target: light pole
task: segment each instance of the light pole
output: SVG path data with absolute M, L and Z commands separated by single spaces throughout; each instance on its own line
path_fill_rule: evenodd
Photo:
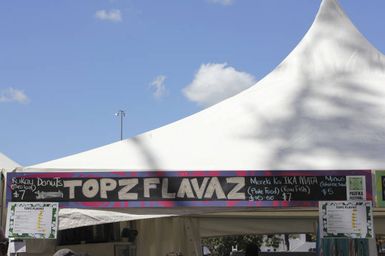
M 120 140 L 123 140 L 123 119 L 125 116 L 125 111 L 121 110 L 119 110 L 116 114 L 115 112 L 115 116 L 120 116 Z

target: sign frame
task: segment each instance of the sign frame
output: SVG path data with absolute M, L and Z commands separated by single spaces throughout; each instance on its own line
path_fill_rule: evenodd
M 271 198 L 254 198 L 249 196 L 258 196 L 259 190 L 250 191 L 246 191 L 246 199 L 240 199 L 236 197 L 236 193 L 230 198 L 227 193 L 237 185 L 233 178 L 245 177 L 246 178 L 258 178 L 258 182 L 262 188 L 268 187 L 271 188 L 275 184 L 265 185 L 274 179 L 281 180 L 287 177 L 297 177 L 322 179 L 324 177 L 344 177 L 345 183 L 345 190 L 348 189 L 346 185 L 346 180 L 348 176 L 361 176 L 365 177 L 365 190 L 366 200 L 372 200 L 372 189 L 371 170 L 301 171 L 188 171 L 112 171 L 108 172 L 104 170 L 100 172 L 47 172 L 25 173 L 9 173 L 7 179 L 7 202 L 15 201 L 13 195 L 15 188 L 19 188 L 20 183 L 22 188 L 33 190 L 35 185 L 33 179 L 43 179 L 42 183 L 49 183 L 51 187 L 57 185 L 54 179 L 78 180 L 95 179 L 97 180 L 105 178 L 114 179 L 137 179 L 141 180 L 154 178 L 160 180 L 163 184 L 151 184 L 150 193 L 153 193 L 156 189 L 161 190 L 164 184 L 163 179 L 167 179 L 168 183 L 173 179 L 178 181 L 178 187 L 182 183 L 184 179 L 189 179 L 188 184 L 193 178 L 200 179 L 209 178 L 208 187 L 215 178 L 219 181 L 225 180 L 229 183 L 233 182 L 226 193 L 226 199 L 210 198 L 202 197 L 198 200 L 189 198 L 185 190 L 185 198 L 176 200 L 172 198 L 163 198 L 149 197 L 145 200 L 138 199 L 136 200 L 118 200 L 107 198 L 103 200 L 96 200 L 80 201 L 75 200 L 61 201 L 51 197 L 44 200 L 48 200 L 60 202 L 60 207 L 67 208 L 124 208 L 149 207 L 153 208 L 192 207 L 318 207 L 318 201 L 333 200 L 334 197 L 328 194 L 334 193 L 332 184 L 323 193 L 328 197 L 316 199 L 313 197 L 298 199 Z M 73 192 L 77 196 L 80 188 L 77 187 Z M 302 194 L 306 194 L 307 188 L 298 188 L 303 190 Z M 349 200 L 344 197 L 336 200 Z M 292 190 L 293 186 L 285 186 Z M 197 185 L 202 187 L 202 181 Z M 50 178 L 52 182 L 47 182 Z M 59 193 L 55 196 L 61 196 Z
M 362 238 L 367 239 L 374 238 L 373 209 L 372 201 L 319 201 L 319 215 L 320 237 L 324 239 L 335 238 Z M 366 233 L 364 236 L 362 232 Z
M 6 237 L 14 239 L 57 239 L 58 223 L 59 203 L 55 202 L 12 202 L 8 204 L 8 207 L 6 229 Z M 22 224 L 17 223 L 22 221 Z
M 376 170 L 375 173 L 376 187 L 375 185 L 376 191 L 376 206 L 381 208 L 385 208 L 385 171 L 383 170 Z

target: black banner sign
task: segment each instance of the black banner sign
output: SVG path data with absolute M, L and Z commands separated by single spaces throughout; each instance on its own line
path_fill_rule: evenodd
M 346 173 L 335 172 L 331 173 L 319 172 L 301 172 L 166 172 L 161 174 L 149 172 L 137 172 L 134 176 L 130 173 L 93 173 L 81 174 L 77 173 L 23 174 L 13 174 L 9 176 L 7 184 L 8 188 L 7 199 L 14 202 L 57 202 L 68 203 L 75 202 L 79 205 L 92 206 L 92 202 L 160 202 L 154 207 L 162 207 L 162 202 L 186 202 L 183 206 L 205 206 L 209 205 L 230 206 L 225 202 L 238 202 L 236 206 L 249 206 L 251 202 L 261 202 L 256 205 L 271 206 L 273 202 L 286 202 L 283 206 L 288 206 L 287 202 L 296 202 L 297 205 L 309 205 L 304 202 L 313 202 L 329 200 L 347 200 L 348 194 Z M 368 176 L 368 172 L 360 171 L 360 176 Z M 371 196 L 371 192 L 365 192 L 366 196 Z M 357 172 L 347 174 L 357 176 Z M 110 207 L 120 207 L 121 203 L 116 205 Z M 138 206 L 133 203 L 129 206 Z M 206 202 L 217 202 L 212 204 Z

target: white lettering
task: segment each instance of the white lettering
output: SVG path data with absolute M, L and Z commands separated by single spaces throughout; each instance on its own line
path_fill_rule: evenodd
M 226 199 L 226 197 L 223 190 L 217 177 L 212 177 L 208 186 L 204 197 L 210 199 L 208 198 L 212 198 L 214 193 L 216 194 L 217 199 Z
M 245 193 L 239 192 L 245 185 L 245 178 L 243 177 L 228 177 L 230 178 L 226 178 L 226 182 L 232 184 L 236 184 L 233 189 L 229 192 L 227 198 L 231 200 L 245 200 L 246 196 L 245 197 Z
M 78 187 L 82 185 L 82 181 L 80 180 L 65 180 L 64 183 L 64 188 L 69 188 L 69 199 L 74 199 L 75 197 L 75 187 Z
M 209 179 L 208 177 L 205 177 L 202 182 L 201 186 L 199 188 L 198 180 L 195 178 L 191 180 L 192 187 L 193 187 L 195 192 L 197 196 L 197 198 L 202 199 L 203 197 L 204 192 L 207 186 Z
M 150 196 L 150 191 L 151 189 L 155 189 L 157 188 L 157 184 L 161 183 L 160 182 L 159 178 L 145 178 L 144 181 L 144 197 L 149 198 Z
M 104 178 L 100 180 L 100 197 L 106 199 L 107 197 L 107 191 L 112 191 L 116 188 L 117 184 L 117 182 L 113 179 L 108 178 Z
M 162 198 L 175 198 L 175 193 L 169 193 L 168 191 L 168 187 L 169 181 L 168 183 L 168 178 L 163 178 L 162 181 Z
M 82 189 L 83 195 L 88 198 L 90 198 L 94 197 L 98 194 L 99 190 L 99 184 L 97 180 L 95 179 L 90 179 L 85 182 L 84 183 Z
M 177 196 L 177 197 L 181 198 L 185 198 L 183 197 L 187 196 L 187 198 L 194 198 L 194 196 L 191 185 L 189 179 L 185 178 L 183 178 L 178 191 Z
M 138 198 L 138 194 L 136 193 L 128 193 L 130 190 L 138 184 L 138 179 L 136 178 L 132 178 L 134 179 L 120 179 L 119 182 L 119 186 L 125 186 L 119 190 L 118 195 L 119 200 L 137 200 Z

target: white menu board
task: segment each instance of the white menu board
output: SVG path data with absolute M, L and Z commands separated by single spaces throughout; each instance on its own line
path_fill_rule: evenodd
M 371 201 L 321 201 L 319 204 L 319 211 L 321 238 L 334 238 L 338 237 L 357 238 L 374 238 L 373 226 L 372 203 Z
M 23 239 L 56 239 L 58 226 L 58 212 L 59 210 L 58 203 L 40 202 L 42 203 L 14 202 L 8 204 L 6 235 L 8 238 Z

